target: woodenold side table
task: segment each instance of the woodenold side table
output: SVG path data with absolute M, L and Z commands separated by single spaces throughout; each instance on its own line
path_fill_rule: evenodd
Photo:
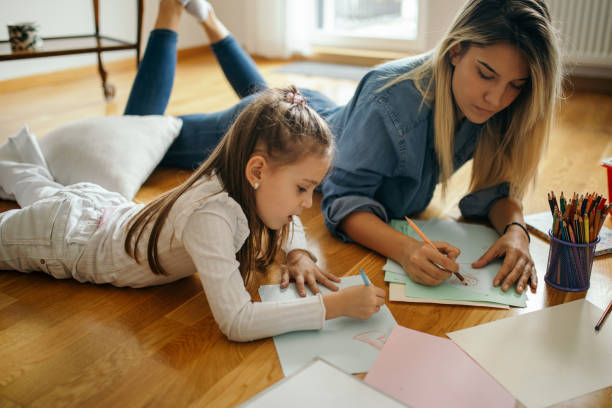
M 0 41 L 0 61 L 46 57 L 97 52 L 98 66 L 98 70 L 101 78 L 104 95 L 107 101 L 112 100 L 115 94 L 115 89 L 113 85 L 107 82 L 107 74 L 104 68 L 101 57 L 101 52 L 110 51 L 136 49 L 136 62 L 138 66 L 140 59 L 140 51 L 141 35 L 143 12 L 143 0 L 137 0 L 137 36 L 136 41 L 132 43 L 106 36 L 100 34 L 99 25 L 99 0 L 93 0 L 93 5 L 95 28 L 95 33 L 92 34 L 43 38 L 43 48 L 35 51 L 18 51 L 12 52 L 9 41 Z

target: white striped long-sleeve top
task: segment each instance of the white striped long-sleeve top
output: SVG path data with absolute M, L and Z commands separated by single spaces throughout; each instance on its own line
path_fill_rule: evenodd
M 171 210 L 160 236 L 158 247 L 159 260 L 169 275 L 154 275 L 145 258 L 148 239 L 141 239 L 139 244 L 140 264 L 128 256 L 124 249 L 127 223 L 143 206 L 130 203 L 115 207 L 106 212 L 104 219 L 88 243 L 77 265 L 74 275 L 77 280 L 101 283 L 108 283 L 118 286 L 142 287 L 163 284 L 197 273 L 201 281 L 211 310 L 221 330 L 230 340 L 247 341 L 277 335 L 288 331 L 322 329 L 325 319 L 325 309 L 321 295 L 285 302 L 254 302 L 245 287 L 240 272 L 236 255 L 250 233 L 246 217 L 239 204 L 225 193 L 217 177 L 199 181 L 178 199 Z M 305 235 L 299 217 L 294 217 L 290 241 L 284 246 L 284 250 L 307 249 Z

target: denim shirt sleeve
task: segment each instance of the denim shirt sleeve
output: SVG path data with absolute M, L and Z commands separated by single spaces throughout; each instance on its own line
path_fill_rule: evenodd
M 476 219 L 487 218 L 490 211 L 495 202 L 498 200 L 509 196 L 509 183 L 505 182 L 504 183 L 473 192 L 463 197 L 459 203 L 460 210 L 464 218 L 469 219 Z
M 329 175 L 325 180 L 322 187 L 323 196 L 322 207 L 326 226 L 331 233 L 345 242 L 352 242 L 339 228 L 341 221 L 350 214 L 356 212 L 371 212 L 386 222 L 388 221 L 387 211 L 383 205 L 375 199 L 375 195 L 385 178 L 393 176 L 393 172 L 398 168 L 398 158 L 391 136 L 397 133 L 395 125 L 380 105 L 376 104 L 375 98 L 371 98 L 369 103 L 363 103 L 352 112 L 351 120 L 347 122 L 347 126 L 342 131 L 342 142 L 338 149 L 334 162 L 334 167 Z
M 325 223 L 328 228 L 333 234 L 344 242 L 353 242 L 339 227 L 340 222 L 348 215 L 357 212 L 369 212 L 374 214 L 385 222 L 389 222 L 384 206 L 377 201 L 368 197 L 355 195 L 351 195 L 338 198 L 330 203 L 326 210 L 324 215 Z

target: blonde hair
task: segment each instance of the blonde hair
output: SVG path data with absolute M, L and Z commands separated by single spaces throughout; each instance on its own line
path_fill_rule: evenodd
M 382 89 L 404 80 L 412 79 L 423 97 L 423 102 L 431 106 L 434 112 L 434 142 L 440 168 L 440 178 L 444 192 L 449 179 L 453 172 L 453 141 L 457 111 L 453 99 L 451 84 L 453 69 L 451 62 L 451 49 L 459 44 L 463 53 L 472 45 L 482 47 L 503 43 L 516 45 L 526 60 L 529 67 L 529 78 L 515 101 L 505 109 L 491 117 L 482 128 L 475 151 L 470 186 L 472 192 L 504 182 L 510 182 L 510 195 L 521 199 L 530 183 L 535 181 L 538 164 L 547 145 L 557 102 L 560 98 L 562 71 L 557 37 L 553 28 L 547 5 L 543 0 L 469 0 L 458 14 L 445 36 L 421 66 L 386 83 Z
M 146 230 L 150 226 L 147 251 L 148 263 L 154 274 L 167 274 L 158 258 L 158 242 L 163 226 L 174 203 L 202 177 L 218 176 L 226 193 L 240 205 L 246 216 L 251 233 L 237 254 L 243 280 L 247 285 L 253 268 L 264 268 L 272 263 L 283 243 L 288 238 L 289 226 L 285 225 L 279 230 L 273 230 L 265 226 L 257 215 L 254 191 L 246 177 L 246 165 L 253 153 L 261 154 L 268 160 L 271 166 L 278 167 L 297 162 L 310 155 L 329 156 L 333 154 L 333 137 L 327 125 L 317 113 L 306 105 L 303 98 L 295 98 L 300 93 L 294 86 L 282 89 L 270 89 L 263 92 L 241 112 L 213 152 L 185 182 L 158 197 L 147 205 L 130 221 L 124 247 L 127 253 L 139 263 L 137 248 Z

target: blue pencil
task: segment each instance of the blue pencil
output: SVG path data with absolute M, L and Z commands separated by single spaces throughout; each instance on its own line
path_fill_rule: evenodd
M 363 280 L 365 286 L 370 286 L 370 284 L 371 284 L 369 279 L 365 273 L 363 269 L 360 269 L 360 273 Z

